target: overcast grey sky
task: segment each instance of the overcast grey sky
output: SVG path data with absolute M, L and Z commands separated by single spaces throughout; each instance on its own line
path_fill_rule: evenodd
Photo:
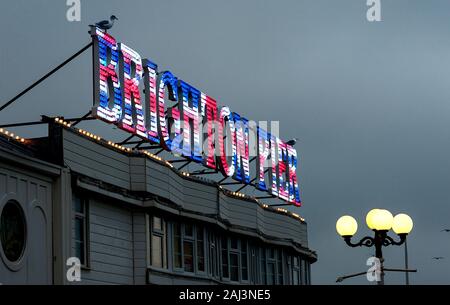
M 382 0 L 382 21 L 371 23 L 366 20 L 366 0 L 193 1 L 121 1 L 81 0 L 81 22 L 66 21 L 66 0 L 8 1 L 0 2 L 0 103 L 4 102 L 90 41 L 87 25 L 115 14 L 119 19 L 110 34 L 137 51 L 218 100 L 220 105 L 229 105 L 232 110 L 254 120 L 280 120 L 283 139 L 298 138 L 299 174 L 304 206 L 297 210 L 308 222 L 310 248 L 318 251 L 319 259 L 312 267 L 312 281 L 316 284 L 333 284 L 337 276 L 366 270 L 365 262 L 374 249 L 350 249 L 335 233 L 335 221 L 343 214 L 353 215 L 359 222 L 358 238 L 366 235 L 365 215 L 373 207 L 387 208 L 394 214 L 405 212 L 413 218 L 415 226 L 408 240 L 410 265 L 420 272 L 411 275 L 411 282 L 418 284 L 450 284 L 450 233 L 439 232 L 450 225 L 450 3 L 446 0 Z M 91 76 L 91 58 L 89 51 L 0 114 L 0 122 L 7 123 L 39 119 L 40 114 L 78 116 L 85 114 L 92 105 Z M 386 267 L 403 267 L 403 247 L 385 248 Z M 388 273 L 386 284 L 404 284 L 404 275 Z M 37 127 L 17 130 L 24 136 L 35 136 L 43 132 Z M 345 283 L 367 284 L 365 277 L 358 277 Z M 432 256 L 444 256 L 443 261 L 432 260 Z

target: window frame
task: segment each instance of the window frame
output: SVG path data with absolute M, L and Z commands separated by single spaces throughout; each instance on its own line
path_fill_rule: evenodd
M 260 284 L 260 271 L 261 267 L 260 252 L 258 247 L 248 241 L 248 248 L 249 250 L 248 255 L 249 277 L 249 283 L 254 285 L 259 284 Z
M 222 236 L 219 238 L 220 244 L 220 279 L 223 281 L 230 281 L 230 264 L 229 251 L 230 249 L 229 240 L 228 236 Z M 225 276 L 223 271 L 224 269 L 224 264 L 223 260 L 224 254 L 224 248 L 225 250 L 227 261 L 226 265 L 227 267 L 227 276 Z M 225 239 L 226 246 L 222 245 Z
M 208 241 L 207 239 L 206 230 L 204 226 L 198 225 L 194 225 L 194 236 L 195 240 L 194 255 L 195 256 L 194 263 L 194 270 L 196 274 L 203 275 L 207 275 L 208 273 L 208 256 L 207 249 L 206 245 Z M 198 240 L 199 235 L 199 231 L 201 231 L 203 247 L 203 270 L 199 270 L 199 255 L 198 250 L 199 238 Z
M 292 256 L 291 257 L 291 268 L 290 266 L 291 273 L 291 277 L 290 275 L 291 281 L 291 285 L 301 285 L 302 283 L 301 263 L 302 260 L 301 259 L 298 255 L 294 255 Z M 295 273 L 297 274 L 296 279 L 297 277 L 297 283 L 294 283 Z M 295 264 L 295 260 L 297 260 L 297 265 Z
M 167 218 L 156 215 L 147 214 L 147 224 L 148 244 L 147 248 L 148 254 L 148 266 L 154 269 L 161 269 L 178 274 L 184 274 L 191 277 L 196 276 L 224 283 L 237 284 L 261 284 L 266 285 L 273 280 L 273 285 L 294 285 L 294 275 L 298 280 L 298 285 L 310 283 L 308 268 L 310 268 L 309 263 L 303 260 L 302 256 L 285 248 L 254 241 L 246 236 L 232 234 L 214 229 L 206 225 L 193 222 L 183 222 L 183 220 Z M 151 248 L 152 238 L 155 234 L 163 239 L 163 250 L 165 245 L 165 252 L 163 251 L 163 267 L 153 266 Z M 186 250 L 190 250 L 192 245 L 192 270 L 186 270 Z M 175 253 L 175 242 L 179 242 L 180 267 L 176 267 L 177 257 Z M 161 218 L 161 230 L 154 228 L 154 217 Z M 200 246 L 203 252 L 204 269 L 200 270 L 199 265 L 200 259 Z M 185 248 L 185 242 L 190 243 L 189 248 Z M 236 265 L 231 266 L 232 257 Z M 269 274 L 269 270 L 273 270 L 273 276 Z M 237 278 L 234 271 L 237 266 Z M 179 241 L 177 233 L 179 227 Z M 298 259 L 298 266 L 294 263 Z M 247 263 L 244 269 L 245 259 Z M 192 226 L 192 231 L 188 229 Z M 246 280 L 244 274 L 246 270 Z
M 276 284 L 279 285 L 284 285 L 285 283 L 284 260 L 283 249 L 281 248 L 276 248 L 275 250 L 276 270 Z M 280 282 L 280 278 L 281 278 L 282 282 Z M 280 268 L 281 266 L 281 270 Z
M 186 235 L 186 224 L 182 222 L 181 227 L 181 234 L 182 254 L 182 260 L 183 272 L 189 274 L 195 274 L 196 268 L 196 255 L 195 251 L 196 243 L 195 228 L 193 224 L 188 224 L 193 227 L 192 228 L 192 236 Z M 185 242 L 187 243 L 191 243 L 192 245 L 192 271 L 188 271 L 184 268 L 186 268 L 185 263 L 185 259 L 184 246 Z
M 228 237 L 228 243 L 229 245 L 228 250 L 229 280 L 230 282 L 235 283 L 239 283 L 241 279 L 241 262 L 240 239 L 235 236 L 231 236 L 233 237 Z M 232 280 L 232 276 L 231 255 L 236 255 L 237 257 L 237 280 Z M 232 248 L 232 239 L 236 239 L 236 248 Z
M 261 269 L 260 270 L 260 284 L 265 285 L 267 285 L 268 281 L 267 270 L 268 263 L 267 265 L 267 249 L 264 247 L 260 247 L 259 249 L 260 255 L 260 259 L 259 264 Z
M 239 258 L 239 279 L 241 283 L 250 283 L 250 269 L 249 250 L 250 252 L 249 240 L 244 238 L 239 238 L 239 253 L 240 251 Z M 246 279 L 243 279 L 244 270 L 243 269 L 243 248 L 243 240 L 245 244 L 245 257 L 247 265 L 246 268 Z
M 206 227 L 192 223 L 185 223 L 177 221 L 171 221 L 167 223 L 169 223 L 171 228 L 170 239 L 170 245 L 172 270 L 177 273 L 183 273 L 193 275 L 200 275 L 206 277 L 208 276 L 209 260 L 209 249 L 207 246 L 209 243 L 208 237 L 206 233 Z M 186 242 L 192 243 L 193 254 L 192 261 L 193 267 L 193 271 L 189 271 L 185 270 L 185 258 L 184 243 Z M 179 226 L 180 230 L 180 244 L 181 266 L 179 267 L 176 266 L 175 244 L 175 226 Z M 202 230 L 203 253 L 204 265 L 204 270 L 199 270 L 198 265 L 198 245 L 199 241 L 198 236 L 198 230 Z M 187 235 L 185 231 L 186 225 L 192 226 L 192 236 Z
M 212 230 L 208 231 L 204 230 L 208 238 L 207 242 L 208 256 L 208 261 L 207 265 L 208 269 L 208 276 L 214 279 L 220 279 L 221 275 L 221 254 L 220 241 L 216 233 Z
M 166 220 L 164 217 L 157 215 L 151 215 L 147 214 L 147 218 L 148 226 L 147 230 L 148 234 L 147 242 L 148 244 L 148 263 L 153 269 L 168 270 L 169 268 L 169 262 L 168 235 L 168 225 Z M 162 267 L 153 265 L 153 236 L 161 238 L 161 248 L 162 252 L 161 255 Z M 159 218 L 161 222 L 161 229 L 154 228 L 155 218 Z
M 75 224 L 77 219 L 81 219 L 82 221 L 83 235 L 84 241 L 79 241 L 84 244 L 83 250 L 84 260 L 82 262 L 80 258 L 80 267 L 83 269 L 90 269 L 91 264 L 90 259 L 90 219 L 89 215 L 90 215 L 89 199 L 84 194 L 74 193 L 72 195 L 72 208 L 73 214 L 74 230 L 76 230 L 76 226 Z M 75 208 L 75 201 L 77 197 L 82 207 L 83 212 L 77 212 Z M 75 250 L 78 241 L 74 235 L 73 238 Z
M 183 273 L 184 271 L 184 259 L 183 238 L 183 231 L 184 229 L 182 223 L 178 222 L 171 222 L 171 228 L 172 228 L 171 232 L 171 236 L 170 241 L 171 239 L 172 259 L 172 270 L 176 272 Z M 175 226 L 179 226 L 180 232 L 179 230 L 180 253 L 180 257 L 181 261 L 180 262 L 180 267 L 176 266 L 175 241 L 176 234 L 175 230 Z

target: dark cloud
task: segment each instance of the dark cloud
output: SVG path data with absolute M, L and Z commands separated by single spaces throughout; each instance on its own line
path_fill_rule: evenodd
M 254 120 L 280 120 L 283 138 L 299 137 L 300 173 L 304 206 L 297 211 L 308 220 L 310 247 L 318 251 L 319 261 L 313 265 L 313 283 L 332 284 L 337 276 L 366 270 L 365 262 L 372 249 L 349 249 L 335 232 L 335 222 L 342 214 L 352 214 L 359 222 L 358 237 L 369 233 L 364 224 L 365 215 L 372 207 L 384 207 L 395 213 L 406 212 L 414 219 L 415 227 L 408 241 L 411 268 L 420 270 L 411 276 L 411 283 L 450 283 L 450 235 L 439 231 L 450 226 L 450 51 L 450 3 L 446 1 L 382 1 L 382 23 L 366 22 L 366 1 L 255 1 L 82 1 L 82 22 L 67 22 L 65 1 L 42 1 L 2 1 L 1 8 L 0 99 L 4 102 L 90 41 L 87 24 L 103 19 L 113 13 L 120 18 L 111 33 L 140 53 L 216 98 L 221 103 Z M 40 119 L 39 114 L 73 116 L 84 115 L 92 106 L 90 54 L 86 53 L 12 106 L 0 113 L 0 120 L 5 123 Z M 386 249 L 386 266 L 403 267 L 403 248 Z M 399 284 L 404 283 L 404 274 L 387 274 L 386 283 Z M 26 137 L 41 134 L 43 129 L 18 129 Z M 103 123 L 89 123 L 93 129 L 102 128 L 108 132 Z M 345 281 L 366 284 L 365 277 Z M 449 257 L 439 261 L 431 260 L 433 256 Z

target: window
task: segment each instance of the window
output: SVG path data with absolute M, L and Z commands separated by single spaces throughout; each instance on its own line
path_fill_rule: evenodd
M 270 285 L 274 285 L 275 283 L 276 278 L 275 275 L 275 263 L 272 261 L 268 261 L 267 264 L 267 284 Z
M 200 272 L 205 272 L 205 252 L 204 233 L 204 229 L 200 227 L 197 227 L 197 238 L 196 242 L 197 246 L 197 254 L 196 252 L 197 258 L 197 271 Z
M 268 285 L 272 285 L 276 284 L 276 257 L 275 250 L 274 248 L 270 248 L 268 249 L 267 266 L 267 283 Z
M 75 256 L 78 257 L 82 266 L 87 267 L 88 265 L 88 227 L 88 201 L 86 198 L 78 196 L 74 194 L 73 197 L 74 223 L 74 232 L 75 252 Z
M 238 253 L 234 252 L 230 252 L 230 280 L 233 281 L 239 281 L 239 257 Z
M 173 264 L 173 268 L 179 271 L 183 271 L 191 273 L 206 273 L 207 265 L 206 255 L 207 253 L 206 249 L 205 231 L 203 227 L 190 224 L 183 224 L 176 222 L 172 222 L 172 234 Z
M 183 249 L 184 261 L 184 270 L 187 272 L 194 272 L 194 241 L 193 230 L 193 226 L 189 224 L 185 224 L 184 227 Z
M 174 261 L 174 268 L 181 269 L 182 267 L 182 256 L 181 235 L 181 224 L 177 223 L 173 223 L 173 241 Z
M 261 281 L 258 280 L 258 265 L 259 261 L 258 254 L 258 248 L 257 248 L 252 245 L 250 248 L 250 282 L 253 284 L 257 284 Z
M 294 285 L 298 285 L 301 283 L 300 274 L 300 261 L 298 256 L 293 256 L 292 259 L 292 284 Z
M 218 242 L 217 238 L 215 234 L 211 232 L 208 233 L 209 239 L 209 273 L 212 277 L 217 278 L 219 275 L 219 252 L 220 250 L 218 246 Z
M 151 232 L 151 265 L 154 267 L 163 268 L 167 268 L 167 230 L 166 223 L 163 219 L 159 217 L 154 216 L 152 217 Z
M 229 255 L 230 261 L 230 280 L 233 281 L 239 281 L 239 252 L 238 239 L 234 237 L 230 237 L 230 251 Z
M 233 235 L 229 238 L 225 237 L 221 237 L 221 250 L 222 278 L 227 279 L 234 282 L 247 281 L 249 280 L 248 250 L 248 244 L 246 240 L 242 240 Z
M 241 277 L 242 281 L 247 281 L 248 279 L 248 268 L 247 245 L 247 241 L 245 240 L 241 240 Z
M 25 249 L 26 241 L 26 223 L 24 213 L 21 207 L 17 201 L 9 200 L 4 206 L 1 213 L 0 226 L 0 236 L 1 244 L 5 257 L 11 262 L 16 262 L 20 260 Z
M 301 260 L 302 278 L 302 284 L 306 285 L 309 284 L 309 271 L 308 273 L 309 266 L 308 262 L 304 260 Z
M 229 278 L 229 274 L 228 255 L 228 240 L 226 237 L 222 237 L 221 240 L 221 255 L 222 261 L 221 259 L 222 269 L 222 277 L 225 278 Z
M 284 281 L 283 264 L 282 253 L 281 249 L 278 249 L 276 252 L 277 270 L 278 280 L 277 284 L 282 285 L 283 285 Z
M 267 284 L 267 276 L 266 269 L 267 271 L 266 256 L 266 250 L 263 248 L 260 249 L 261 255 L 261 284 Z
M 311 283 L 311 265 L 308 261 L 306 264 L 307 264 L 307 284 L 310 285 Z
M 250 240 L 240 236 L 212 230 L 197 224 L 169 221 L 152 215 L 150 228 L 151 232 L 149 240 L 151 245 L 150 255 L 152 266 L 160 268 L 168 268 L 179 273 L 188 273 L 226 282 L 255 284 L 276 285 L 291 284 L 298 285 L 309 281 L 308 265 L 297 255 L 287 255 L 281 247 L 262 247 L 260 243 L 255 244 Z M 172 261 L 167 261 L 170 256 Z

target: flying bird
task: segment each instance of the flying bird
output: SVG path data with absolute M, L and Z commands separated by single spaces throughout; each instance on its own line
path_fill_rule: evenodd
M 113 27 L 114 23 L 115 20 L 119 20 L 118 19 L 115 15 L 111 15 L 110 18 L 110 20 L 105 20 L 95 23 L 95 26 L 103 30 L 105 30 L 105 32 Z
M 442 230 L 440 231 L 442 232 L 450 232 L 450 229 L 444 229 Z
M 445 258 L 440 256 L 438 257 L 434 257 L 431 259 L 440 260 Z
M 290 140 L 285 143 L 289 145 L 291 146 L 294 146 L 296 144 L 297 140 L 298 139 L 294 138 Z

